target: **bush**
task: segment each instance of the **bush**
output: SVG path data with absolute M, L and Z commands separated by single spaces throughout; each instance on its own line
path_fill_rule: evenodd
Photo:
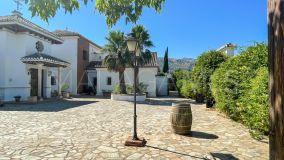
M 262 43 L 254 46 L 249 47 L 241 52 L 241 54 L 237 56 L 231 58 L 226 62 L 219 67 L 214 73 L 211 78 L 212 84 L 211 82 L 213 96 L 216 102 L 216 107 L 225 112 L 233 119 L 237 121 L 242 119 L 240 117 L 240 110 L 237 105 L 240 98 L 244 93 L 246 89 L 248 84 L 252 78 L 256 76 L 256 71 L 261 67 L 267 67 L 268 63 L 268 58 L 267 60 L 268 55 L 267 46 Z
M 115 86 L 112 92 L 112 93 L 117 94 L 121 94 L 122 93 L 120 87 L 119 83 L 118 85 Z
M 268 93 L 268 68 L 266 67 L 261 67 L 257 72 L 255 78 L 252 79 L 246 88 L 244 94 L 240 99 L 240 103 L 238 103 L 238 105 L 241 109 L 242 119 L 243 121 L 251 130 L 252 135 L 256 138 L 261 139 L 263 134 L 268 134 L 269 130 L 269 114 Z
M 253 46 L 251 46 L 242 51 L 240 55 L 231 58 L 220 66 L 214 73 L 211 77 L 212 94 L 216 102 L 216 107 L 220 110 L 224 112 L 231 118 L 234 120 L 242 122 L 249 127 L 253 131 L 250 133 L 266 133 L 267 129 L 267 118 L 266 114 L 268 114 L 265 108 L 267 108 L 267 95 L 268 91 L 267 87 L 267 83 L 268 76 L 265 75 L 267 71 L 268 61 L 268 52 L 267 47 L 264 43 L 260 43 Z M 261 119 L 261 115 L 263 116 Z
M 181 88 L 181 94 L 183 97 L 190 98 L 194 98 L 195 96 L 195 91 L 194 84 L 192 82 L 184 81 L 184 82 Z
M 61 90 L 62 92 L 66 92 L 69 88 L 69 84 L 66 83 L 62 85 Z
M 182 80 L 182 79 L 186 80 L 190 80 L 191 75 L 190 77 L 191 72 L 187 70 L 177 70 L 172 73 L 173 78 L 175 81 L 176 83 L 178 80 Z
M 134 92 L 134 87 L 131 85 L 127 84 L 126 86 L 126 90 L 127 94 L 133 94 Z
M 192 80 L 195 85 L 197 94 L 201 94 L 206 97 L 204 98 L 208 101 L 214 101 L 213 98 L 211 91 L 211 82 L 210 78 L 211 76 L 214 72 L 220 65 L 221 64 L 226 61 L 228 57 L 223 53 L 218 51 L 215 51 L 211 50 L 213 51 L 204 52 L 201 56 L 198 57 L 194 68 L 193 67 L 192 76 Z
M 147 91 L 148 85 L 143 83 L 139 83 L 138 88 L 137 94 L 138 93 L 139 94 L 143 94 Z M 126 86 L 126 90 L 127 94 L 133 94 L 134 92 L 134 87 L 131 85 L 127 84 Z M 120 86 L 118 85 L 117 84 L 114 88 L 113 93 L 116 94 L 121 94 Z
M 188 98 L 194 98 L 195 96 L 195 90 L 194 85 L 191 81 L 191 72 L 186 70 L 177 70 L 173 72 L 173 77 L 175 81 L 175 84 L 179 93 L 180 96 Z

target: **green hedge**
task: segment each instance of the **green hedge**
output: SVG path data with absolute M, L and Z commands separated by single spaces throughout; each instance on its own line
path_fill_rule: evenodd
M 268 55 L 267 44 L 261 43 L 249 47 L 242 51 L 240 55 L 231 58 L 226 62 L 221 65 L 214 73 L 211 78 L 212 93 L 215 99 L 217 108 L 225 113 L 234 120 L 242 122 L 250 128 L 254 133 L 255 131 L 259 134 L 266 134 L 268 125 L 267 121 L 268 107 L 268 103 L 267 96 L 268 98 L 267 78 Z
M 196 92 L 199 94 L 203 95 L 207 101 L 213 102 L 214 100 L 211 91 L 211 82 L 210 78 L 211 76 L 214 72 L 222 63 L 226 61 L 228 57 L 223 53 L 218 51 L 211 50 L 211 51 L 204 52 L 202 55 L 197 58 L 196 63 L 192 71 L 192 80 L 196 88 Z
M 187 70 L 177 70 L 173 72 L 173 77 L 178 91 L 180 96 L 187 98 L 193 98 L 194 96 L 195 90 L 191 81 L 191 72 Z
M 237 104 L 241 111 L 242 120 L 251 130 L 252 135 L 257 138 L 261 138 L 263 134 L 268 134 L 269 130 L 269 120 L 268 89 L 268 68 L 266 67 L 262 67 L 258 69 L 258 70 L 255 77 L 248 83 L 245 91 L 243 96 L 241 96 L 240 101 L 241 102 Z

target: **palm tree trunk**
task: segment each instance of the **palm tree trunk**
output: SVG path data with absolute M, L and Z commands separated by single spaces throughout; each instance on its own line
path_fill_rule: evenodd
M 119 71 L 119 82 L 120 90 L 122 94 L 126 94 L 126 88 L 124 74 L 124 69 L 123 71 Z
M 284 41 L 283 30 L 281 24 L 281 20 L 283 24 L 284 16 L 284 0 L 268 0 L 268 33 L 269 61 L 269 83 L 270 105 L 270 120 L 269 149 L 269 155 L 270 160 L 284 160 L 284 82 L 283 84 L 284 78 L 284 44 L 283 46 Z

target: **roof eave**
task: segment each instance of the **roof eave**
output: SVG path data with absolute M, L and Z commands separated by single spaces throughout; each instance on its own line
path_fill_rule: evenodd
M 55 35 L 49 35 L 43 32 L 39 31 L 38 30 L 31 27 L 27 25 L 25 25 L 16 21 L 11 21 L 13 22 L 9 21 L 11 22 L 1 22 L 1 25 L 17 25 L 27 29 L 28 30 L 32 31 L 41 35 L 48 39 L 54 44 L 61 44 L 65 41 Z M 51 31 L 50 34 L 52 34 Z M 47 32 L 49 32 L 48 30 Z

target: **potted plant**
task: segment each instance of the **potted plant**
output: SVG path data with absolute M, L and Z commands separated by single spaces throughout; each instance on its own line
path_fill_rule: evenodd
M 37 96 L 31 96 L 29 97 L 28 98 L 28 102 L 31 103 L 37 103 L 37 99 L 38 101 Z
M 58 95 L 59 95 L 57 90 L 55 90 L 51 92 L 51 97 L 58 97 Z
M 126 88 L 126 90 L 127 94 L 122 94 L 120 89 L 119 85 L 115 86 L 115 87 L 111 95 L 111 100 L 124 101 L 134 101 L 134 89 L 133 85 L 128 85 L 127 83 Z M 137 86 L 137 90 L 136 101 L 142 102 L 146 100 L 146 93 L 148 85 L 141 83 Z
M 15 100 L 15 102 L 18 102 L 16 103 L 20 102 L 21 96 L 14 96 Z
M 0 107 L 3 107 L 4 105 L 4 103 L 1 99 L 0 101 Z
M 103 98 L 104 97 L 108 98 L 111 97 L 111 91 L 109 90 L 102 90 L 103 94 Z
M 61 91 L 63 98 L 70 98 L 70 92 L 66 91 L 69 89 L 69 84 L 65 83 L 61 88 Z

